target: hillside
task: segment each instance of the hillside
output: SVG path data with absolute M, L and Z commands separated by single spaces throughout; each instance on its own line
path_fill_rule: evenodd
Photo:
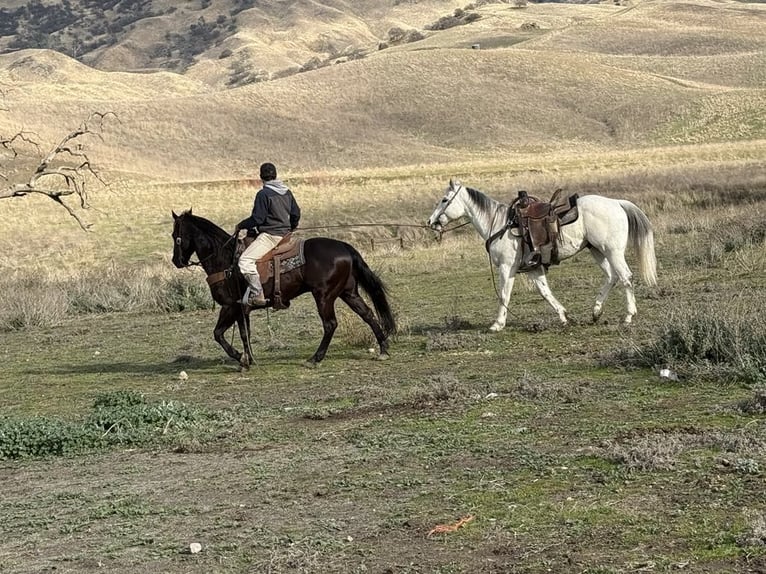
M 304 0 L 265 1 L 261 0 L 196 0 L 180 3 L 169 0 L 130 0 L 47 2 L 17 0 L 0 11 L 0 53 L 29 49 L 53 49 L 103 71 L 148 71 L 163 69 L 184 73 L 218 87 L 231 86 L 266 80 L 364 55 L 376 50 L 380 42 L 387 39 L 390 29 L 420 29 L 451 13 L 461 5 L 454 0 L 399 1 L 395 0 L 326 0 L 319 2 Z
M 559 150 L 603 150 L 691 143 L 737 141 L 766 138 L 762 112 L 766 102 L 766 4 L 696 0 L 692 2 L 641 2 L 630 8 L 611 5 L 531 4 L 523 10 L 508 4 L 485 4 L 474 9 L 480 18 L 465 25 L 430 31 L 423 40 L 395 45 L 343 63 L 227 89 L 202 78 L 201 63 L 184 74 L 168 72 L 136 73 L 99 71 L 53 51 L 27 50 L 0 55 L 0 85 L 5 86 L 7 113 L 0 113 L 0 134 L 24 128 L 51 140 L 93 111 L 114 111 L 120 120 L 109 126 L 104 142 L 93 142 L 100 164 L 109 170 L 161 179 L 209 179 L 242 177 L 267 156 L 291 171 L 316 171 L 456 162 Z M 377 23 L 380 31 L 398 21 L 404 30 L 435 16 L 423 10 L 428 3 L 391 3 Z M 320 34 L 325 25 L 291 11 L 281 23 L 297 39 Z M 377 4 L 358 2 L 355 10 L 373 23 Z M 321 12 L 337 19 L 352 14 L 326 3 Z M 259 12 L 250 10 L 239 14 L 257 21 Z M 409 15 L 409 20 L 395 20 L 392 14 Z M 275 53 L 286 54 L 283 44 Z

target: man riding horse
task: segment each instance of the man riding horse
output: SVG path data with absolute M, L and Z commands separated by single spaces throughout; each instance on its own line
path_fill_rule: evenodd
M 243 304 L 261 308 L 267 304 L 257 268 L 256 261 L 279 244 L 283 238 L 297 227 L 300 219 L 301 211 L 290 189 L 278 179 L 275 166 L 271 163 L 265 163 L 260 166 L 260 177 L 264 186 L 256 194 L 251 215 L 237 224 L 234 234 L 238 235 L 240 230 L 245 229 L 256 234 L 256 238 L 239 257 L 239 268 L 249 285 L 242 300 Z

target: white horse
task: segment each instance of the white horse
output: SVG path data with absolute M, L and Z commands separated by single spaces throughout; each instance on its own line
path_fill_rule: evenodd
M 637 252 L 640 276 L 647 285 L 657 285 L 653 230 L 649 219 L 635 204 L 626 200 L 618 200 L 596 195 L 585 195 L 577 199 L 579 217 L 573 222 L 561 227 L 558 242 L 558 260 L 567 259 L 587 248 L 605 275 L 605 280 L 598 294 L 592 313 L 593 321 L 597 321 L 610 291 L 618 282 L 626 289 L 627 313 L 623 323 L 630 324 L 637 311 L 632 281 L 632 273 L 625 260 L 625 252 L 629 242 Z M 509 205 L 501 203 L 474 189 L 468 188 L 457 181 L 450 180 L 448 188 L 428 220 L 428 226 L 439 231 L 451 221 L 466 216 L 485 240 L 500 234 L 487 245 L 491 261 L 498 269 L 500 303 L 496 320 L 490 327 L 491 332 L 505 328 L 509 302 L 516 274 L 522 263 L 522 238 L 511 234 L 508 228 Z M 544 266 L 539 266 L 526 272 L 544 299 L 554 308 L 563 324 L 568 322 L 566 310 L 549 289 Z

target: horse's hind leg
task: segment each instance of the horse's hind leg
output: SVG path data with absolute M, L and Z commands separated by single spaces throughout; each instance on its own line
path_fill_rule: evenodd
M 337 326 L 337 320 L 334 307 L 335 297 L 327 298 L 315 293 L 314 295 L 320 317 L 322 321 L 324 334 L 319 346 L 313 356 L 307 362 L 307 366 L 317 366 L 324 358 Z
M 226 340 L 225 335 L 226 331 L 237 321 L 238 317 L 241 313 L 241 309 L 239 305 L 221 306 L 217 323 L 214 329 L 214 338 L 227 354 L 229 356 L 239 362 L 244 366 L 242 362 L 243 354 L 234 349 Z
M 602 313 L 604 304 L 611 290 L 618 282 L 622 284 L 625 290 L 626 297 L 627 313 L 624 319 L 624 324 L 630 324 L 637 311 L 632 281 L 632 274 L 625 260 L 624 255 L 613 253 L 606 255 L 592 247 L 591 252 L 594 259 L 605 275 L 605 280 L 600 290 L 593 308 L 593 322 L 597 322 Z
M 354 291 L 347 291 L 340 295 L 340 298 L 369 325 L 373 332 L 380 349 L 379 359 L 384 360 L 389 358 L 388 351 L 388 341 L 374 314 L 359 294 Z

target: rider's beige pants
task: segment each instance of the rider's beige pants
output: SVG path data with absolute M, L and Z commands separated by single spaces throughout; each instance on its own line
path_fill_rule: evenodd
M 241 272 L 251 286 L 255 291 L 259 291 L 261 287 L 260 279 L 257 270 L 256 261 L 272 249 L 282 240 L 282 236 L 277 236 L 264 233 L 260 233 L 241 255 L 239 261 L 239 267 Z

